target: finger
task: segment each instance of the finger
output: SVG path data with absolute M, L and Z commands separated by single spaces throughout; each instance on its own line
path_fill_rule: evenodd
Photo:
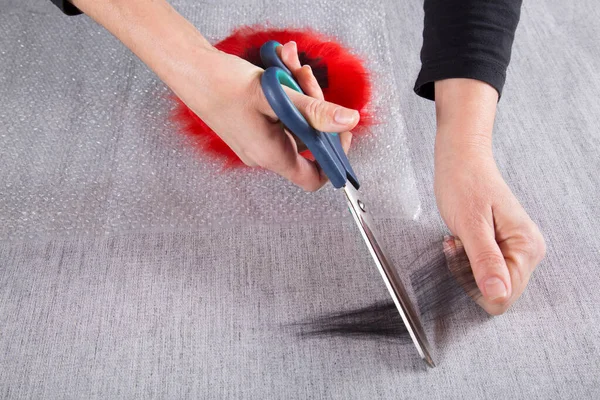
M 524 291 L 528 283 L 531 276 L 531 269 L 528 262 L 524 262 L 522 258 L 514 254 L 512 246 L 507 241 L 499 244 L 501 251 L 506 255 L 505 259 L 511 280 L 512 290 L 511 296 L 508 306 L 519 298 Z
M 296 76 L 296 72 L 301 68 L 301 64 L 298 55 L 296 42 L 291 41 L 282 46 L 281 51 L 281 59 L 288 68 L 293 75 Z
M 503 252 L 505 258 L 510 257 L 514 259 L 518 264 L 523 266 L 523 274 L 531 274 L 539 262 L 544 258 L 546 250 L 545 241 L 539 229 L 520 204 L 515 197 L 513 200 L 504 205 L 494 209 L 494 218 L 498 233 L 497 240 Z
M 322 90 L 309 65 L 304 65 L 295 73 L 295 78 L 306 95 L 316 98 L 320 100 L 324 100 L 324 95 Z
M 275 169 L 272 171 L 279 174 L 304 190 L 309 192 L 313 192 L 319 189 L 329 181 L 315 162 L 308 160 L 297 153 L 295 153 L 294 158 L 289 157 L 289 164 L 282 164 L 282 169 Z
M 282 176 L 303 189 L 307 191 L 316 191 L 326 183 L 316 163 L 308 160 L 298 154 L 297 147 L 292 136 L 287 132 L 281 132 L 281 128 L 271 126 L 271 129 L 278 130 L 277 134 L 270 135 L 268 140 L 261 145 L 261 153 L 256 156 L 256 163 L 260 166 L 276 173 Z
M 347 131 L 348 132 L 343 132 L 339 134 L 342 147 L 345 153 L 348 154 L 352 142 L 352 138 L 353 136 L 351 132 Z
M 491 207 L 487 215 L 481 216 L 469 222 L 458 234 L 463 244 L 471 265 L 476 282 L 483 296 L 482 301 L 484 309 L 493 314 L 502 313 L 511 296 L 512 287 L 510 274 L 503 255 L 496 241 Z
M 500 225 L 500 232 L 506 232 L 506 237 L 498 236 L 498 243 L 506 261 L 511 278 L 512 288 L 511 302 L 516 301 L 524 291 L 534 270 L 541 261 L 545 255 L 546 249 L 545 241 L 538 228 L 518 203 L 514 207 L 497 209 L 493 215 L 497 216 L 497 220 L 508 221 L 520 220 L 521 222 L 513 227 L 509 227 Z
M 284 88 L 288 96 L 301 113 L 307 120 L 311 126 L 318 130 L 325 132 L 341 132 L 350 131 L 358 124 L 360 117 L 358 111 L 346 108 L 326 101 L 303 95 L 288 88 Z
M 320 179 L 320 183 L 316 190 L 326 184 L 329 180 L 329 179 L 323 170 L 318 163 L 314 160 L 306 160 L 310 163 L 313 164 L 318 171 Z M 287 133 L 294 139 L 296 147 L 296 152 L 299 153 L 309 150 L 305 144 L 293 134 L 286 130 L 286 134 Z M 315 191 L 313 190 L 307 190 L 310 191 Z M 304 158 L 303 156 L 300 158 Z
M 297 151 L 300 153 L 305 151 L 308 150 L 308 147 L 296 136 L 292 134 L 292 136 L 295 142 L 297 147 Z
M 308 65 L 301 66 L 296 42 L 292 41 L 282 46 L 278 46 L 277 49 L 281 49 L 279 54 L 281 59 L 288 68 L 304 92 L 309 96 L 323 100 L 325 98 L 316 78 L 312 72 L 312 68 Z
M 346 108 L 339 105 L 305 95 L 284 86 L 283 89 L 293 103 L 307 120 L 310 125 L 318 130 L 326 132 L 342 132 L 351 131 L 358 124 L 360 117 L 358 111 Z M 260 80 L 257 80 L 254 85 L 254 103 L 257 110 L 268 118 L 273 122 L 279 119 L 269 104 L 260 84 Z

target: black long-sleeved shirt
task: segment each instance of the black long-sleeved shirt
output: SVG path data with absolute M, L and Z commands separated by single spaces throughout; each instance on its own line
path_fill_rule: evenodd
M 66 15 L 71 15 L 69 16 L 81 14 L 81 11 L 67 0 L 51 0 L 54 4 L 62 10 Z
M 419 96 L 435 100 L 434 82 L 441 79 L 458 78 L 472 78 L 488 83 L 501 94 L 506 78 L 506 72 L 510 59 L 514 36 L 520 16 L 522 0 L 424 0 L 424 17 L 423 43 L 421 54 L 422 67 L 416 81 L 414 89 Z M 81 12 L 67 0 L 50 0 L 55 4 L 67 15 L 75 15 Z
M 425 0 L 424 5 L 425 16 L 421 57 L 422 66 L 414 88 L 417 95 L 434 100 L 434 81 L 451 78 L 471 78 L 486 82 L 492 86 L 501 94 L 506 78 L 506 72 L 510 59 L 514 36 L 520 16 L 522 0 Z

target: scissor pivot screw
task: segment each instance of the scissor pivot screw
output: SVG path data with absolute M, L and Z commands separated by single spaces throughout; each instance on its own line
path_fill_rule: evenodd
M 360 208 L 363 212 L 366 212 L 366 207 L 364 203 L 360 200 L 357 200 L 357 203 Z

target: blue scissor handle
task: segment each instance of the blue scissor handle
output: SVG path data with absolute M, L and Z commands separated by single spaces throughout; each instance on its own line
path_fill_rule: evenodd
M 284 125 L 302 141 L 312 153 L 316 161 L 332 183 L 335 188 L 342 188 L 348 180 L 357 190 L 360 186 L 358 180 L 341 145 L 338 133 L 328 133 L 319 131 L 313 128 L 294 105 L 282 88 L 282 84 L 303 94 L 301 89 L 294 79 L 291 73 L 278 56 L 276 52 L 276 47 L 281 45 L 275 41 L 269 41 L 261 47 L 260 54 L 263 65 L 266 69 L 261 78 L 261 85 L 266 98 L 274 112 Z
M 279 42 L 272 40 L 263 44 L 260 49 L 260 57 L 262 62 L 265 69 L 271 67 L 277 67 L 282 69 L 287 74 L 291 77 L 293 77 L 293 75 L 277 54 L 276 48 L 281 45 Z M 304 92 L 298 87 L 294 89 L 302 93 Z

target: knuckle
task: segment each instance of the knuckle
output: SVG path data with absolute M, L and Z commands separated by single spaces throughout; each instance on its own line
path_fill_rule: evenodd
M 501 253 L 490 250 L 484 251 L 479 253 L 476 257 L 473 264 L 480 268 L 496 268 L 500 266 L 504 263 L 504 258 Z
M 545 256 L 546 250 L 546 246 L 545 241 L 538 228 L 532 223 L 531 223 L 521 230 L 517 248 L 515 250 L 527 258 L 532 259 L 538 262 Z
M 328 112 L 329 110 L 326 103 L 316 98 L 312 98 L 309 102 L 307 106 L 307 113 L 313 124 L 319 126 L 324 125 L 329 117 Z
M 308 103 L 306 109 L 308 116 L 316 121 L 318 121 L 319 117 L 319 113 L 321 108 L 320 104 L 321 102 L 315 99 L 311 99 Z
M 537 241 L 534 232 L 529 228 L 528 228 L 522 232 L 519 239 L 519 250 L 523 253 L 527 255 L 531 255 L 536 253 L 537 247 Z
M 547 251 L 547 246 L 545 241 L 542 235 L 540 233 L 540 238 L 538 242 L 537 251 L 537 262 L 543 261 L 541 260 L 545 258 Z
M 536 225 L 535 230 L 534 238 L 535 242 L 534 252 L 533 254 L 537 262 L 539 262 L 545 257 L 547 250 L 547 248 L 545 240 L 543 236 L 539 230 Z

